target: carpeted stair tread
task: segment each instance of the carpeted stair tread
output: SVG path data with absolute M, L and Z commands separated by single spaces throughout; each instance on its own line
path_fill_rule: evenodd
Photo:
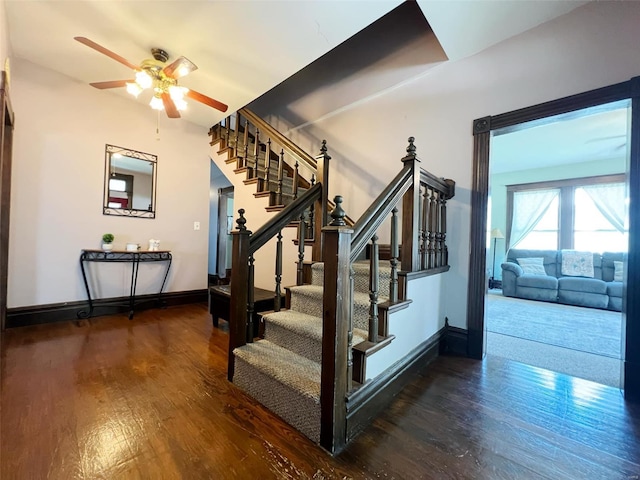
M 296 391 L 305 397 L 313 400 L 319 404 L 320 396 L 321 365 L 273 343 L 266 340 L 260 340 L 253 343 L 234 349 L 234 355 L 261 372 Z
M 291 310 L 305 313 L 312 316 L 322 317 L 323 307 L 323 286 L 319 285 L 303 285 L 299 286 L 290 287 L 291 297 Z M 355 291 L 353 297 L 353 326 L 368 332 L 369 308 L 370 302 L 368 293 Z M 386 302 L 388 297 L 378 297 L 378 303 Z
M 265 325 L 264 338 L 269 341 L 311 360 L 320 363 L 322 356 L 322 318 L 291 310 L 280 310 L 282 311 L 267 314 L 263 317 Z M 367 339 L 367 332 L 354 327 L 353 336 L 353 345 L 357 344 Z

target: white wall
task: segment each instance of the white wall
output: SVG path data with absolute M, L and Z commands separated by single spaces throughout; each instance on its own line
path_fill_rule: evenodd
M 184 291 L 207 288 L 207 270 L 209 198 L 209 150 L 207 130 L 184 121 L 160 117 L 160 135 L 156 138 L 156 113 L 147 106 L 89 86 L 17 58 L 13 63 L 12 93 L 16 120 L 13 155 L 8 300 L 8 307 L 29 306 L 86 299 L 78 261 L 82 248 L 99 248 L 102 233 L 110 232 L 115 235 L 115 249 L 124 248 L 127 242 L 141 243 L 145 247 L 150 238 L 160 239 L 162 249 L 171 249 L 174 259 L 166 291 Z M 124 146 L 157 155 L 157 219 L 126 218 L 102 215 L 104 151 L 106 143 Z M 129 265 L 92 264 L 91 275 L 97 292 L 104 297 L 127 295 L 129 286 Z M 150 293 L 159 287 L 160 264 L 141 266 L 138 293 Z M 193 231 L 193 221 L 201 221 L 201 231 Z
M 251 105 L 257 112 L 292 124 L 301 146 L 315 151 L 317 146 L 301 144 L 306 140 L 326 138 L 333 158 L 330 186 L 331 195 L 339 193 L 345 197 L 344 208 L 355 219 L 399 169 L 407 137 L 413 134 L 424 167 L 432 173 L 456 180 L 456 197 L 448 203 L 448 239 L 451 270 L 446 274 L 441 296 L 440 326 L 447 315 L 453 326 L 466 327 L 467 296 L 473 139 L 471 131 L 474 118 L 497 114 L 623 81 L 640 74 L 640 29 L 640 2 L 593 2 L 587 5 L 466 59 L 441 64 L 433 68 L 425 64 L 424 71 L 393 86 L 334 112 L 315 117 L 311 108 L 304 111 L 299 105 L 322 105 L 323 97 L 340 90 L 341 83 L 334 83 L 331 90 L 316 89 L 287 104 L 269 111 L 260 108 L 260 103 L 270 104 L 264 99 Z M 412 42 L 415 55 L 428 46 L 427 38 L 422 42 Z M 368 67 L 371 75 L 379 73 L 373 65 Z M 279 94 L 277 88 L 264 96 Z M 387 60 L 384 69 L 393 68 Z M 287 89 L 287 81 L 279 88 Z

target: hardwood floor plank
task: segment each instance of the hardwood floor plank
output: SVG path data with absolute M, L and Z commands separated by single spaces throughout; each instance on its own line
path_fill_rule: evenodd
M 211 479 L 434 479 L 631 479 L 640 475 L 640 407 L 626 403 L 617 390 L 494 357 L 479 361 L 454 357 L 439 357 L 401 392 L 380 417 L 337 457 L 332 457 L 226 380 L 228 334 L 225 323 L 214 329 L 205 304 L 139 312 L 131 322 L 124 315 L 6 330 L 3 340 L 1 360 L 0 478 L 15 479 Z

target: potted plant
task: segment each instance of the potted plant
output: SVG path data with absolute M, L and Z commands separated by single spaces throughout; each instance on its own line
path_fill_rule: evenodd
M 112 243 L 114 239 L 115 238 L 113 234 L 109 233 L 105 233 L 102 237 L 102 249 L 105 251 L 109 251 L 113 250 L 113 245 Z

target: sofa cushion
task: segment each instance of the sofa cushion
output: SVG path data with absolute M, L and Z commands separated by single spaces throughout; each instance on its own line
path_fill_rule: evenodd
M 622 282 L 623 280 L 623 262 L 621 261 L 614 261 L 614 274 L 613 281 L 618 282 Z
M 561 290 L 579 292 L 599 294 L 607 294 L 607 284 L 603 281 L 598 279 L 579 277 L 561 277 L 558 281 L 558 289 Z
M 594 278 L 593 252 L 586 252 L 571 250 L 561 250 L 561 272 L 563 276 L 573 276 Z
M 609 305 L 609 298 L 606 294 L 590 293 L 582 291 L 560 290 L 558 292 L 558 302 L 564 304 L 595 308 L 607 309 Z
M 547 275 L 544 266 L 542 257 L 532 257 L 528 258 L 517 258 L 517 263 L 521 266 L 523 271 L 525 274 L 542 275 Z
M 614 262 L 619 261 L 624 263 L 626 258 L 626 254 L 621 252 L 604 252 L 601 257 L 602 259 L 602 279 L 607 282 L 614 281 L 615 269 Z
M 611 297 L 622 297 L 623 283 L 621 282 L 608 282 L 606 283 L 607 287 L 607 294 Z
M 532 287 L 544 289 L 548 289 L 557 290 L 558 286 L 558 279 L 554 277 L 550 276 L 546 276 L 529 274 L 524 274 L 517 278 L 517 287 Z
M 543 258 L 543 264 L 547 275 L 555 277 L 561 276 L 558 266 L 558 250 L 540 250 L 518 249 L 510 249 L 507 253 L 506 261 L 516 263 L 518 258 L 532 258 L 539 257 Z

